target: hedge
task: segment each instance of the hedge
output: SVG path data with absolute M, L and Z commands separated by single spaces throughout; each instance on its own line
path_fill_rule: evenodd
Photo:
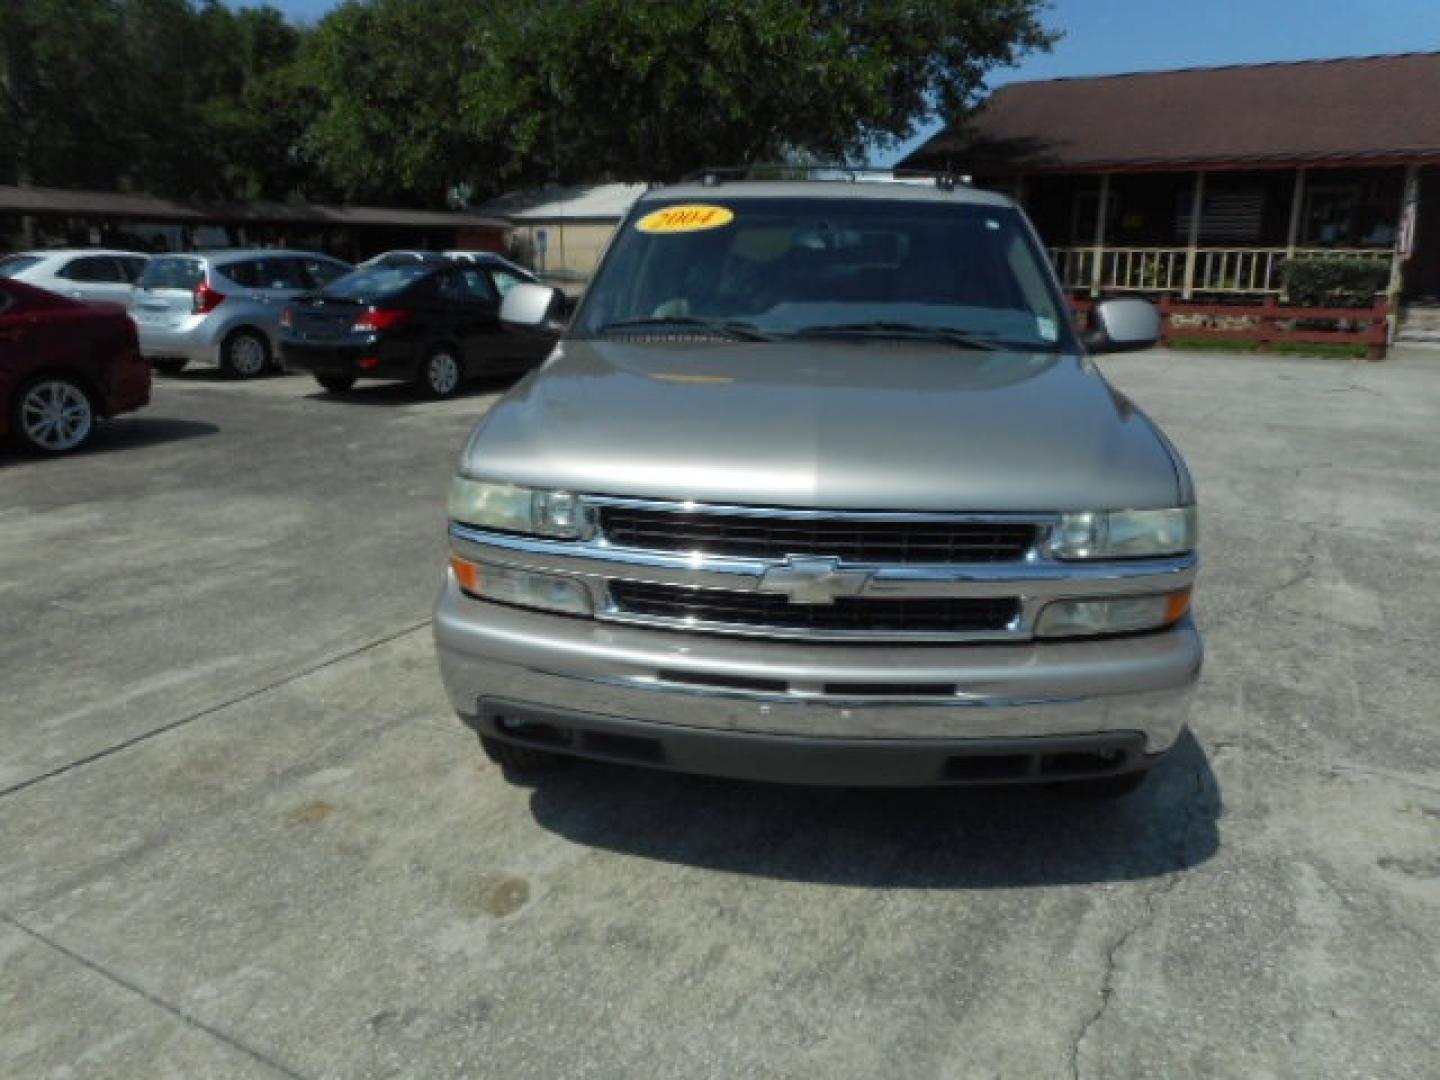
M 1350 307 L 1363 308 L 1373 306 L 1376 294 L 1387 287 L 1390 274 L 1389 264 L 1383 261 L 1339 257 L 1311 258 L 1285 260 L 1281 265 L 1282 280 L 1290 304 L 1307 307 Z

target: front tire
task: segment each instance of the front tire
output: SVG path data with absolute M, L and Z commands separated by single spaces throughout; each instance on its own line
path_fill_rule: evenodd
M 93 433 L 97 420 L 95 405 L 88 391 L 67 375 L 43 376 L 23 386 L 12 407 L 12 427 L 22 446 L 33 453 L 51 455 L 73 452 L 85 444 Z
M 489 760 L 505 769 L 521 773 L 541 772 L 555 768 L 563 763 L 563 759 L 560 755 L 503 741 L 490 736 L 479 735 L 482 748 Z
M 232 378 L 245 379 L 258 377 L 270 368 L 271 362 L 270 345 L 264 335 L 254 330 L 242 329 L 234 332 L 226 338 L 221 348 L 220 365 L 223 372 Z
M 352 389 L 356 381 L 356 377 L 340 375 L 317 375 L 313 376 L 317 383 L 325 390 L 332 393 L 341 393 Z
M 457 395 L 463 380 L 463 364 L 456 350 L 448 346 L 441 346 L 432 351 L 422 363 L 416 377 L 415 386 L 420 395 L 434 399 L 444 399 Z

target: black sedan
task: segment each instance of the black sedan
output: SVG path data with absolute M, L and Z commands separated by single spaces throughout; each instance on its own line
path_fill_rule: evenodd
M 502 295 L 491 275 L 482 267 L 446 259 L 429 259 L 367 266 L 332 282 L 320 293 L 291 302 L 281 316 L 281 356 L 287 370 L 309 371 L 326 391 L 345 392 L 360 378 L 410 382 L 421 394 L 438 399 L 455 395 L 467 378 L 528 369 L 543 361 L 558 335 L 558 327 L 539 330 L 503 325 L 498 317 Z

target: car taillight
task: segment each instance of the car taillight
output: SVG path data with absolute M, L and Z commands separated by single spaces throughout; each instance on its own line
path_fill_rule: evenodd
M 192 309 L 194 313 L 201 314 L 207 313 L 213 310 L 225 299 L 225 295 L 212 288 L 203 281 L 194 288 Z
M 352 327 L 352 332 L 382 332 L 395 328 L 404 322 L 409 316 L 409 311 L 404 309 L 389 309 L 371 308 L 359 317 Z
M 287 305 L 282 310 L 280 314 L 279 321 L 280 326 L 287 329 L 292 328 L 294 319 L 292 309 Z

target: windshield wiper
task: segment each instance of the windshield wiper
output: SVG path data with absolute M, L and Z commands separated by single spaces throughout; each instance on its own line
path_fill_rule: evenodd
M 894 321 L 869 321 L 850 323 L 815 325 L 800 328 L 793 333 L 794 337 L 876 337 L 940 342 L 958 347 L 986 351 L 997 351 L 1001 346 L 994 342 L 957 330 L 945 327 Z
M 772 341 L 775 337 L 760 330 L 752 324 L 745 322 L 709 319 L 690 316 L 657 316 L 613 321 L 602 324 L 596 332 L 602 334 L 611 332 L 641 329 L 661 329 L 666 327 L 698 330 L 708 334 L 744 341 Z

